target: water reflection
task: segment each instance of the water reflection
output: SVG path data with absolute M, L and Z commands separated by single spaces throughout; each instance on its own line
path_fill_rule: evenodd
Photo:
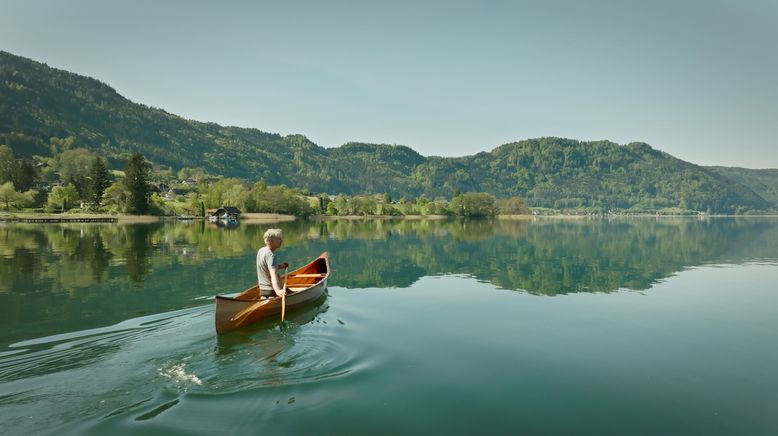
M 652 220 L 612 221 L 602 220 L 569 221 L 549 220 L 536 222 L 503 220 L 389 221 L 303 221 L 279 224 L 285 231 L 287 244 L 281 255 L 300 264 L 325 248 L 333 253 L 337 284 L 348 287 L 406 287 L 422 276 L 452 273 L 467 274 L 508 289 L 520 289 L 543 294 L 595 291 L 610 291 L 621 288 L 645 289 L 655 282 L 687 267 L 718 260 L 737 262 L 763 258 L 776 259 L 778 232 L 775 219 Z M 227 230 L 206 228 L 203 222 L 186 225 L 169 224 L 38 226 L 12 225 L 0 229 L 0 293 L 24 293 L 49 289 L 70 292 L 102 282 L 111 267 L 122 267 L 131 283 L 143 283 L 154 269 L 162 265 L 188 265 L 202 263 L 207 275 L 209 261 L 247 256 L 261 244 L 261 235 L 266 226 L 247 225 Z
M 407 287 L 423 276 L 458 274 L 471 276 L 501 288 L 550 295 L 578 292 L 609 292 L 620 289 L 644 290 L 686 268 L 709 263 L 775 262 L 778 257 L 778 220 L 766 218 L 730 219 L 662 219 L 580 220 L 417 220 L 378 221 L 348 220 L 303 221 L 272 224 L 285 230 L 285 247 L 279 254 L 293 266 L 305 263 L 325 250 L 331 252 L 332 274 L 330 285 L 348 288 Z M 11 224 L 0 228 L 0 342 L 106 325 L 134 317 L 207 304 L 215 293 L 235 293 L 255 281 L 254 252 L 262 243 L 262 234 L 269 224 L 210 229 L 204 222 L 121 225 L 68 224 L 58 225 Z M 42 308 L 36 317 L 29 317 L 29 307 Z
M 608 292 L 620 289 L 645 290 L 658 281 L 690 267 L 713 262 L 740 263 L 759 259 L 778 260 L 778 219 L 637 219 L 633 220 L 542 220 L 537 222 L 501 220 L 381 223 L 327 222 L 329 236 L 334 238 L 333 283 L 350 288 L 379 287 L 406 287 L 424 275 L 467 274 L 505 289 L 524 290 L 530 293 L 552 295 L 576 292 Z
M 277 224 L 285 230 L 285 248 L 280 254 L 298 265 L 326 249 L 332 254 L 337 285 L 349 287 L 406 287 L 423 276 L 453 273 L 471 275 L 507 289 L 520 289 L 542 294 L 615 290 L 620 288 L 645 289 L 657 280 L 689 267 L 715 261 L 739 262 L 778 258 L 778 221 L 769 219 L 644 219 L 640 220 L 514 221 L 506 220 L 376 221 L 347 220 L 305 221 Z M 203 222 L 181 225 L 160 223 L 127 225 L 8 225 L 0 229 L 0 293 L 71 292 L 101 283 L 109 273 L 114 278 L 122 269 L 131 283 L 142 284 L 152 272 L 166 266 L 200 265 L 201 274 L 209 275 L 213 261 L 249 257 L 261 244 L 261 237 L 266 225 L 245 225 L 227 230 L 207 228 Z M 249 276 L 234 290 L 241 289 Z

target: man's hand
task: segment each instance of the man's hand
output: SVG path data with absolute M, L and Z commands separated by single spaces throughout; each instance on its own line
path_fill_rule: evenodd
M 288 262 L 284 262 L 279 265 L 279 269 L 287 269 L 289 265 Z

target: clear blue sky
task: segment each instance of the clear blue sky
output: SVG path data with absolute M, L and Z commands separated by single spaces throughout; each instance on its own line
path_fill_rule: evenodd
M 101 80 L 132 100 L 193 119 L 247 127 L 283 134 L 301 133 L 319 145 L 331 147 L 352 141 L 408 145 L 424 155 L 461 156 L 489 150 L 504 143 L 542 136 L 556 136 L 587 140 L 607 139 L 620 143 L 640 141 L 697 164 L 778 168 L 778 0 L 687 1 L 677 0 L 420 1 L 205 1 L 0 0 L 0 49 Z

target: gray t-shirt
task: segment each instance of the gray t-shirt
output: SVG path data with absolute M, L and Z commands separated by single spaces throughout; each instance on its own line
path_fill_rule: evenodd
M 256 263 L 257 268 L 258 282 L 260 289 L 271 290 L 273 289 L 271 278 L 271 268 L 277 268 L 280 263 L 272 251 L 266 246 L 264 246 L 258 250 L 257 254 Z

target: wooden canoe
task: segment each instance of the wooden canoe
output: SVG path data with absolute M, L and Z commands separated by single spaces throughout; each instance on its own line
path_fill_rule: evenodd
M 282 302 L 280 297 L 264 298 L 258 301 L 259 293 L 258 285 L 254 285 L 234 297 L 229 297 L 217 295 L 215 299 L 215 326 L 218 334 L 222 334 L 271 316 L 276 315 L 280 316 Z M 298 269 L 288 273 L 287 286 L 289 292 L 286 297 L 286 311 L 317 300 L 326 290 L 328 276 L 330 272 L 328 253 L 325 252 L 308 264 Z

